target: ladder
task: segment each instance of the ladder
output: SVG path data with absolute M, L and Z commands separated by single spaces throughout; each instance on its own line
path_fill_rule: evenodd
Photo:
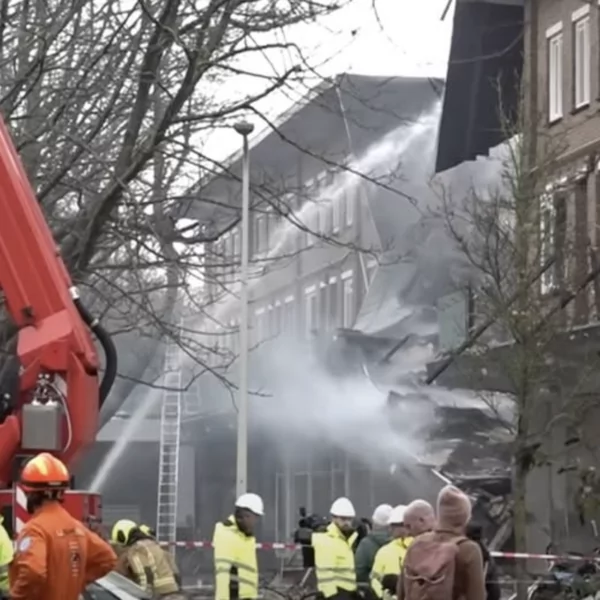
M 178 344 L 171 342 L 167 347 L 165 355 L 164 368 L 165 373 L 163 380 L 165 388 L 163 396 L 161 411 L 159 461 L 158 493 L 157 502 L 157 522 L 156 535 L 159 542 L 169 544 L 170 553 L 175 553 L 177 517 L 179 462 L 181 415 L 182 385 L 183 381 L 182 362 L 183 354 Z

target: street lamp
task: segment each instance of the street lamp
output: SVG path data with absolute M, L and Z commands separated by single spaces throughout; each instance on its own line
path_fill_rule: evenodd
M 254 125 L 246 121 L 240 121 L 234 125 L 235 131 L 243 137 L 242 201 L 241 230 L 240 309 L 240 326 L 239 331 L 240 353 L 239 360 L 240 364 L 238 409 L 237 424 L 236 482 L 236 492 L 238 497 L 247 491 L 248 451 L 248 354 L 249 350 L 248 335 L 248 308 L 249 234 L 250 175 L 249 166 L 249 151 L 248 136 L 254 131 Z

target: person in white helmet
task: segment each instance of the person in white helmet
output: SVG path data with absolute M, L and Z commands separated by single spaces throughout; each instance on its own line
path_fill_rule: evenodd
M 357 581 L 360 583 L 368 583 L 376 554 L 378 550 L 390 541 L 390 532 L 388 522 L 393 509 L 392 505 L 386 504 L 381 504 L 376 507 L 371 519 L 372 525 L 372 529 L 366 536 L 362 538 L 358 544 L 355 555 Z
M 256 551 L 256 541 L 254 533 L 258 519 L 264 515 L 264 506 L 262 498 L 255 493 L 245 493 L 238 498 L 235 504 L 234 513 L 224 521 L 216 524 L 213 539 L 215 578 L 215 600 L 256 600 L 258 596 L 258 571 Z
M 353 545 L 357 535 L 355 529 L 356 512 L 351 501 L 344 497 L 334 500 L 330 510 L 332 521 L 328 526 L 325 532 L 313 534 L 312 540 L 315 556 L 315 570 L 317 581 L 317 588 L 320 596 L 326 599 L 345 600 L 352 600 L 357 597 L 357 586 Z
M 390 513 L 388 523 L 391 532 L 392 540 L 378 550 L 373 565 L 370 578 L 371 588 L 377 598 L 390 598 L 395 595 L 398 582 L 398 577 L 408 548 L 412 540 L 409 536 L 404 521 L 406 506 L 398 505 Z

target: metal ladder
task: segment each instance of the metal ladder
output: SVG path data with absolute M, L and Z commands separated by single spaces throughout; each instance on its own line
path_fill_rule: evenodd
M 175 552 L 177 516 L 179 461 L 181 418 L 181 408 L 183 391 L 172 391 L 182 389 L 183 377 L 181 360 L 183 355 L 179 346 L 175 343 L 169 343 L 165 354 L 164 369 L 165 373 L 163 380 L 165 388 L 172 388 L 164 390 L 161 412 L 161 421 L 157 511 L 157 540 L 162 543 L 167 543 L 171 552 Z

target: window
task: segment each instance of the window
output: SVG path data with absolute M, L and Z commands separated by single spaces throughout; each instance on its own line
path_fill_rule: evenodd
M 274 314 L 273 318 L 274 324 L 274 331 L 273 335 L 277 336 L 281 333 L 282 329 L 283 321 L 283 307 L 280 301 L 276 301 L 274 307 Z
M 313 285 L 305 289 L 305 331 L 307 339 L 310 339 L 312 332 L 318 329 L 318 299 L 316 286 Z
M 338 196 L 332 199 L 332 227 L 333 233 L 339 232 L 341 226 L 342 216 L 341 212 L 343 197 Z
M 296 329 L 295 313 L 294 308 L 294 296 L 292 295 L 285 298 L 284 302 L 283 313 L 283 318 L 282 329 L 283 333 L 291 334 L 295 333 Z
M 255 249 L 257 253 L 261 253 L 265 251 L 267 244 L 267 220 L 266 215 L 260 215 L 256 217 L 255 224 Z
M 562 118 L 563 114 L 563 46 L 562 23 L 560 27 L 556 26 L 547 31 L 548 43 L 548 111 L 549 121 L 552 122 Z
M 333 329 L 337 329 L 339 326 L 339 301 L 338 297 L 339 287 L 338 282 L 336 277 L 331 277 L 329 281 L 328 297 L 329 311 L 328 320 L 330 325 Z
M 254 343 L 258 344 L 264 340 L 265 336 L 265 308 L 260 308 L 255 311 L 255 336 Z
M 236 227 L 233 233 L 233 250 L 234 262 L 239 263 L 240 261 L 240 253 L 241 249 L 240 236 L 240 230 Z
M 318 229 L 318 205 L 311 200 L 308 200 L 303 207 L 302 212 L 302 221 L 306 229 L 306 247 L 311 246 L 314 242 L 314 234 Z
M 554 290 L 560 285 L 562 278 L 562 271 L 564 264 L 564 248 L 566 232 L 566 199 L 564 193 L 555 192 L 542 195 L 540 202 L 540 261 L 542 266 L 555 256 L 555 263 L 543 273 L 541 279 L 541 291 L 545 294 Z
M 345 194 L 345 208 L 346 226 L 348 227 L 352 226 L 354 218 L 354 212 L 355 208 L 356 196 L 351 190 L 347 190 Z
M 331 229 L 331 203 L 325 200 L 321 200 L 319 206 L 320 222 L 319 231 L 324 235 L 328 235 Z
M 370 259 L 367 263 L 366 270 L 369 287 L 372 282 L 376 272 L 377 268 L 377 261 L 374 259 Z
M 590 17 L 587 15 L 575 21 L 573 25 L 574 31 L 573 39 L 574 47 L 574 100 L 575 108 L 579 108 L 590 104 L 591 68 L 590 24 Z M 575 12 L 574 17 L 578 15 Z
M 354 319 L 354 303 L 353 280 L 352 271 L 347 271 L 342 276 L 342 327 L 348 329 L 352 327 Z
M 319 315 L 318 320 L 322 329 L 327 331 L 330 325 L 328 317 L 327 296 L 327 284 L 324 282 L 320 282 L 319 287 Z

